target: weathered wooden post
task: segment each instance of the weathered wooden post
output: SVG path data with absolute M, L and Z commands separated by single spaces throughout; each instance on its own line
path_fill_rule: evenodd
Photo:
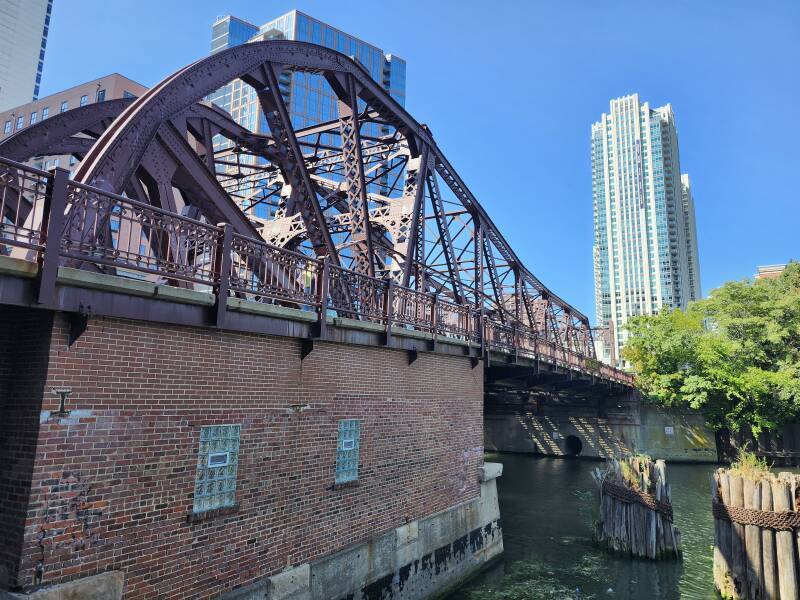
M 623 458 L 613 458 L 609 460 L 605 469 L 595 468 L 593 475 L 600 492 L 600 518 L 594 525 L 594 539 L 612 550 L 650 559 L 680 557 L 680 535 L 673 523 L 670 486 L 666 482 L 666 466 L 662 460 L 654 462 L 647 456 L 632 456 Z
M 752 456 L 733 465 L 731 469 L 718 469 L 712 477 L 712 511 L 715 519 L 714 574 L 715 584 L 722 597 L 746 600 L 799 600 L 800 592 L 798 567 L 800 555 L 800 514 L 798 510 L 798 493 L 800 486 L 800 476 L 788 473 L 773 474 Z

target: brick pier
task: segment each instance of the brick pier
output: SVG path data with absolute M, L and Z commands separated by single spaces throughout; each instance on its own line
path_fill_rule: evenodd
M 0 384 L 2 388 L 0 499 L 3 505 L 0 559 L 6 587 L 21 593 L 73 581 L 129 598 L 204 598 L 221 596 L 263 598 L 335 598 L 319 586 L 327 577 L 340 580 L 343 574 L 330 574 L 331 561 L 348 550 L 382 544 L 379 558 L 340 559 L 356 568 L 342 593 L 360 593 L 370 585 L 393 589 L 403 597 L 420 597 L 447 584 L 502 548 L 495 497 L 491 506 L 494 481 L 483 472 L 483 368 L 464 357 L 422 353 L 411 363 L 406 351 L 319 341 L 303 359 L 302 340 L 105 317 L 90 318 L 86 331 L 68 348 L 69 322 L 58 312 L 0 305 Z M 201 429 L 212 425 L 239 425 L 240 431 L 234 505 L 200 513 L 193 510 Z M 361 424 L 358 481 L 335 485 L 338 422 L 353 418 Z M 59 415 L 58 388 L 70 388 L 65 414 Z

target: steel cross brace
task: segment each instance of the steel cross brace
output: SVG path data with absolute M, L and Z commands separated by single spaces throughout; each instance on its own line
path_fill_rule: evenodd
M 284 181 L 292 187 L 293 192 L 297 191 L 300 212 L 307 229 L 309 239 L 317 256 L 329 256 L 333 264 L 339 266 L 339 256 L 329 232 L 325 218 L 317 199 L 316 192 L 306 167 L 303 155 L 299 145 L 279 87 L 274 67 L 271 63 L 265 63 L 261 69 L 266 80 L 267 88 L 256 88 L 261 107 L 274 138 Z M 256 81 L 251 75 L 246 81 L 251 84 Z

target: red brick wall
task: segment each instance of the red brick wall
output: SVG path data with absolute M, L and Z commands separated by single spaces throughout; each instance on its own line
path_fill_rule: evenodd
M 41 405 L 47 369 L 52 323 L 52 312 L 0 305 L 0 589 L 14 587 L 20 552 L 23 541 L 23 530 L 29 498 L 30 485 L 36 451 Z
M 66 323 L 56 318 L 46 387 L 72 386 L 70 418 L 42 423 L 32 488 L 32 508 L 26 525 L 22 580 L 29 585 L 37 562 L 44 563 L 44 583 L 58 582 L 111 569 L 126 571 L 126 598 L 174 598 L 207 597 L 257 580 L 290 566 L 307 562 L 479 495 L 477 469 L 482 460 L 482 367 L 471 368 L 469 359 L 423 354 L 410 366 L 405 352 L 377 348 L 316 343 L 313 352 L 301 362 L 299 340 L 95 318 L 73 348 L 66 349 Z M 242 425 L 237 494 L 239 512 L 196 523 L 186 522 L 191 510 L 200 426 L 237 423 Z M 361 419 L 360 482 L 333 490 L 338 419 Z M 55 397 L 45 395 L 45 410 L 56 409 Z M 289 406 L 309 403 L 310 409 L 295 413 Z

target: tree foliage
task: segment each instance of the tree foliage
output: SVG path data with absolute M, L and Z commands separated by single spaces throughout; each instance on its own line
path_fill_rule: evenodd
M 800 263 L 790 263 L 779 278 L 729 282 L 714 291 L 709 298 L 692 303 L 687 310 L 663 311 L 659 315 L 635 317 L 626 325 L 631 335 L 621 355 L 634 366 L 637 383 L 644 394 L 659 404 L 669 407 L 690 407 L 702 412 L 712 427 L 738 430 L 743 426 L 750 426 L 755 433 L 800 418 Z

